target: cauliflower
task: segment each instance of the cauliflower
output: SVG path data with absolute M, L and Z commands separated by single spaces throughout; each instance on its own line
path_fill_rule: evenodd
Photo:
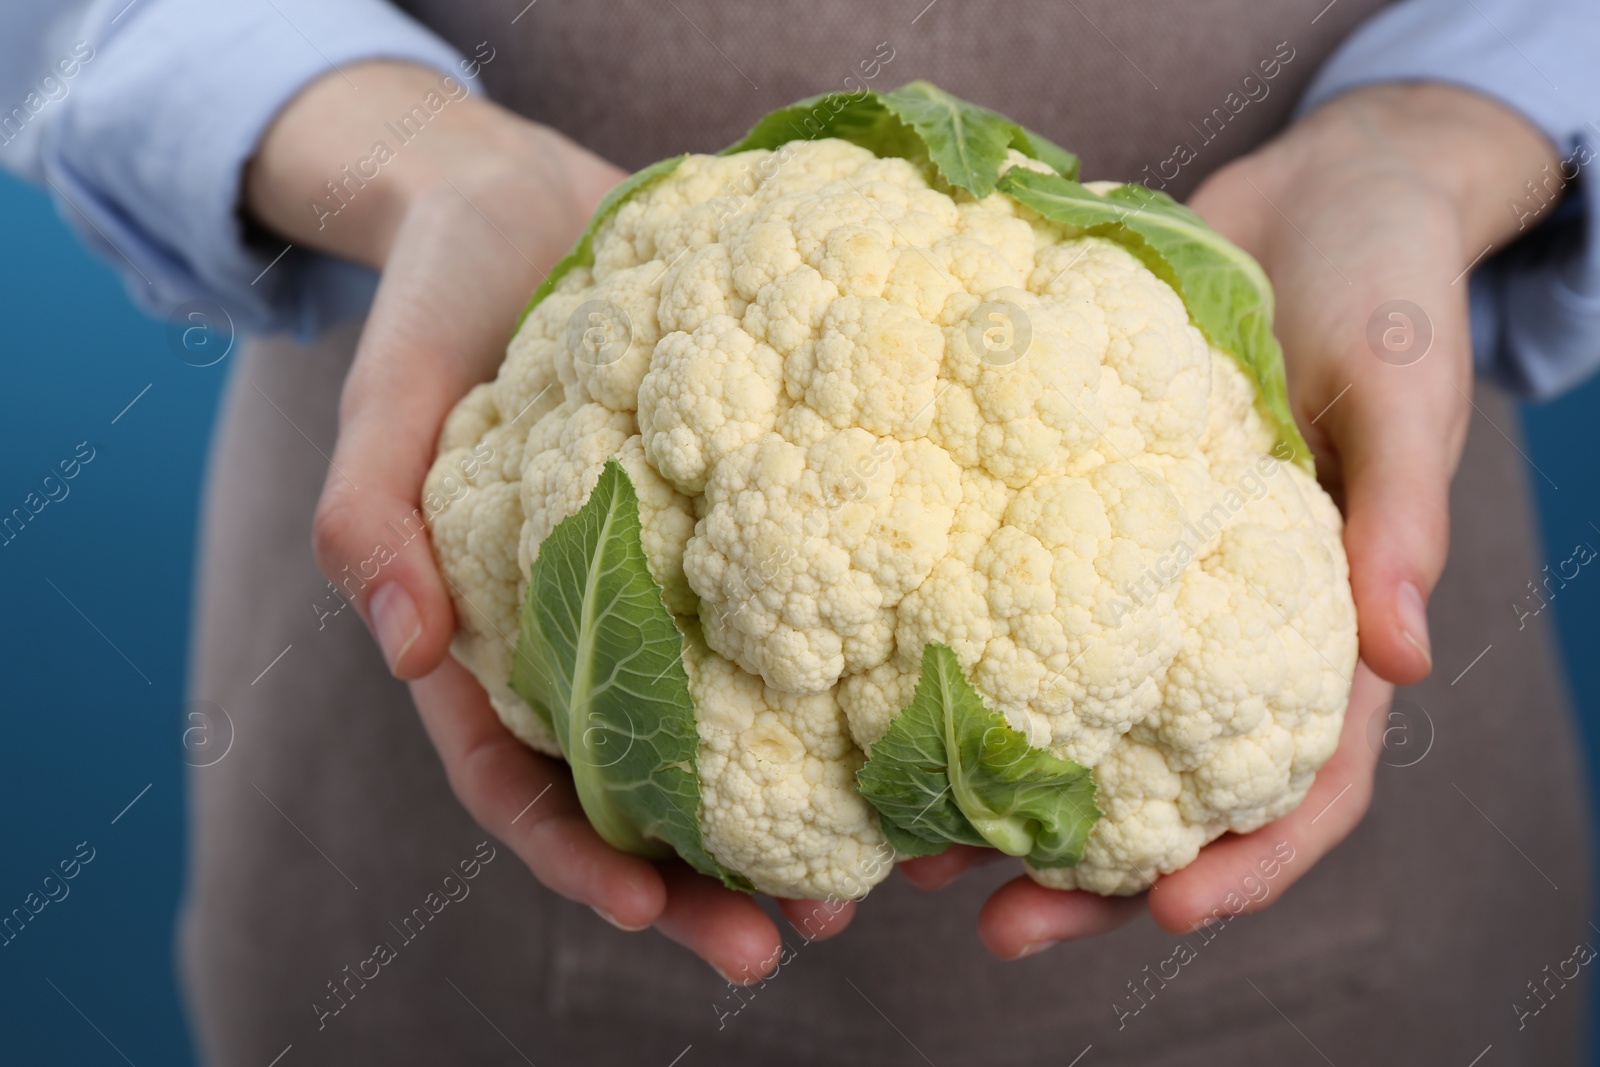
M 1306 470 L 1307 454 L 1287 410 L 1266 282 L 1256 265 L 1180 207 L 1141 188 L 1079 185 L 1071 155 L 998 116 L 916 82 L 894 93 L 824 96 L 775 113 L 725 155 L 676 157 L 639 173 L 606 200 L 583 240 L 535 295 L 495 381 L 473 389 L 446 422 L 429 487 L 484 453 L 466 492 L 432 518 L 433 544 L 459 613 L 454 653 L 483 683 L 502 721 L 529 746 L 568 758 L 585 811 L 608 842 L 645 855 L 678 855 L 733 885 L 788 897 L 858 897 L 889 872 L 889 860 L 967 841 L 1024 857 L 1039 883 L 1107 894 L 1137 893 L 1226 831 L 1249 832 L 1295 808 L 1336 745 L 1357 650 L 1340 515 Z

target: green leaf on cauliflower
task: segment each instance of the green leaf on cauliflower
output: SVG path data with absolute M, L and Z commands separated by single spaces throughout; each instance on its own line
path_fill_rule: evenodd
M 722 869 L 703 845 L 699 818 L 701 795 L 696 766 L 697 734 L 694 706 L 682 657 L 682 637 L 646 564 L 636 492 L 623 466 L 614 458 L 607 462 L 596 486 L 578 512 L 561 521 L 539 547 L 521 612 L 510 687 L 550 725 L 568 762 L 582 807 L 599 835 L 619 850 L 652 858 L 681 857 L 699 871 L 746 890 L 749 883 Z
M 1211 344 L 1232 356 L 1257 385 L 1258 409 L 1295 461 L 1308 471 L 1312 469 L 1311 454 L 1293 419 L 1288 402 L 1281 347 L 1272 331 L 1274 300 L 1271 285 L 1255 259 L 1210 228 L 1200 217 L 1165 194 L 1140 185 L 1123 184 L 1101 194 L 1064 177 L 1014 168 L 1001 177 L 997 188 L 1043 217 L 1122 244 L 1182 297 L 1192 320 Z
M 530 313 L 555 289 L 556 285 L 575 268 L 593 265 L 593 238 L 598 229 L 615 214 L 617 210 L 636 194 L 668 175 L 681 164 L 688 155 L 680 154 L 656 162 L 630 175 L 607 192 L 602 198 L 574 247 L 553 266 L 527 302 L 516 324 L 518 330 Z
M 881 825 L 891 845 L 910 856 L 936 853 L 954 843 L 993 847 L 1042 868 L 1074 866 L 1081 858 L 1092 827 L 1102 814 L 1095 804 L 1095 786 L 1089 769 L 1028 744 L 1024 735 L 1010 726 L 1001 713 L 987 706 L 966 678 L 954 652 L 943 644 L 931 643 L 924 648 L 921 673 L 911 702 L 894 717 L 886 734 L 873 745 L 871 757 L 856 775 L 860 791 L 879 812 Z
M 1039 160 L 1068 178 L 1078 175 L 1078 160 L 1073 154 L 994 111 L 952 96 L 926 81 L 917 80 L 883 95 L 884 106 L 914 129 L 926 145 L 929 156 L 947 182 L 980 198 L 992 192 L 999 179 L 1008 149 L 1014 148 L 1029 158 Z
M 1009 149 L 1014 149 L 1070 178 L 1077 174 L 1078 160 L 1072 153 L 995 112 L 952 96 L 926 81 L 914 81 L 890 92 L 830 93 L 806 99 L 766 115 L 741 140 L 723 150 L 723 155 L 755 149 L 776 149 L 792 141 L 833 137 L 864 147 L 881 158 L 900 158 L 931 166 L 945 183 L 980 198 L 994 191 Z

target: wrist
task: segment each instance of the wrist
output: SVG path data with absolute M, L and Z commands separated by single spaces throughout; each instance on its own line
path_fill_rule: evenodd
M 1403 183 L 1437 201 L 1455 217 L 1463 247 L 1473 252 L 1503 244 L 1518 236 L 1520 219 L 1513 205 L 1527 196 L 1527 182 L 1541 183 L 1559 164 L 1555 146 L 1535 127 L 1513 109 L 1472 90 L 1440 83 L 1400 82 L 1358 87 L 1326 102 L 1294 126 L 1272 147 L 1293 160 L 1288 170 L 1306 175 L 1351 169 L 1376 190 L 1389 188 L 1391 182 Z
M 482 98 L 471 96 L 459 81 L 426 67 L 379 61 L 350 69 L 362 88 L 359 92 L 335 74 L 308 85 L 280 114 L 268 130 L 245 174 L 244 206 L 255 221 L 292 242 L 381 268 L 404 219 L 428 198 L 504 182 L 563 184 L 567 167 L 558 157 L 571 143 Z

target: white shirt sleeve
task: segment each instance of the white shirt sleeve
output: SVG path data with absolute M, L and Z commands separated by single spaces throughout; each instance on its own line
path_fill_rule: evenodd
M 277 112 L 307 83 L 330 74 L 348 79 L 346 68 L 362 60 L 394 58 L 440 70 L 444 107 L 470 90 L 472 66 L 440 38 L 381 0 L 111 0 L 81 6 L 65 19 L 46 20 L 10 11 L 0 17 L 8 68 L 0 83 L 18 94 L 14 107 L 0 102 L 0 161 L 48 185 L 68 222 L 122 273 L 135 299 L 160 315 L 189 300 L 210 299 L 221 305 L 241 330 L 292 330 L 305 337 L 365 308 L 375 280 L 371 271 L 312 251 L 248 241 L 239 206 L 244 168 Z M 19 76 L 10 66 L 17 61 L 33 64 Z

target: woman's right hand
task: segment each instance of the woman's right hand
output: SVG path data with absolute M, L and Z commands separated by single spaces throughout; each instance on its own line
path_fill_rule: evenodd
M 440 87 L 439 74 L 405 64 L 375 63 L 349 69 L 359 94 L 335 74 L 312 84 L 284 110 L 267 133 L 245 183 L 249 208 L 258 221 L 293 242 L 364 262 L 382 271 L 380 285 L 341 395 L 339 434 L 313 528 L 318 564 L 335 582 L 393 538 L 390 529 L 421 516 L 420 497 L 441 425 L 456 401 L 475 384 L 493 377 L 526 297 L 578 236 L 600 198 L 624 173 L 563 136 L 475 96 L 452 100 L 332 217 L 307 209 L 352 161 L 369 155 L 385 124 Z M 753 980 L 777 966 L 778 930 L 756 902 L 678 864 L 658 865 L 613 849 L 589 826 L 564 765 L 525 748 L 499 721 L 477 681 L 447 653 L 455 622 L 452 604 L 426 538 L 414 538 L 354 594 L 393 674 L 407 681 L 457 797 L 479 823 L 514 850 L 546 887 L 594 909 L 623 930 L 655 926 L 735 981 Z M 788 900 L 781 905 L 792 920 L 837 933 L 848 921 L 854 906 Z

